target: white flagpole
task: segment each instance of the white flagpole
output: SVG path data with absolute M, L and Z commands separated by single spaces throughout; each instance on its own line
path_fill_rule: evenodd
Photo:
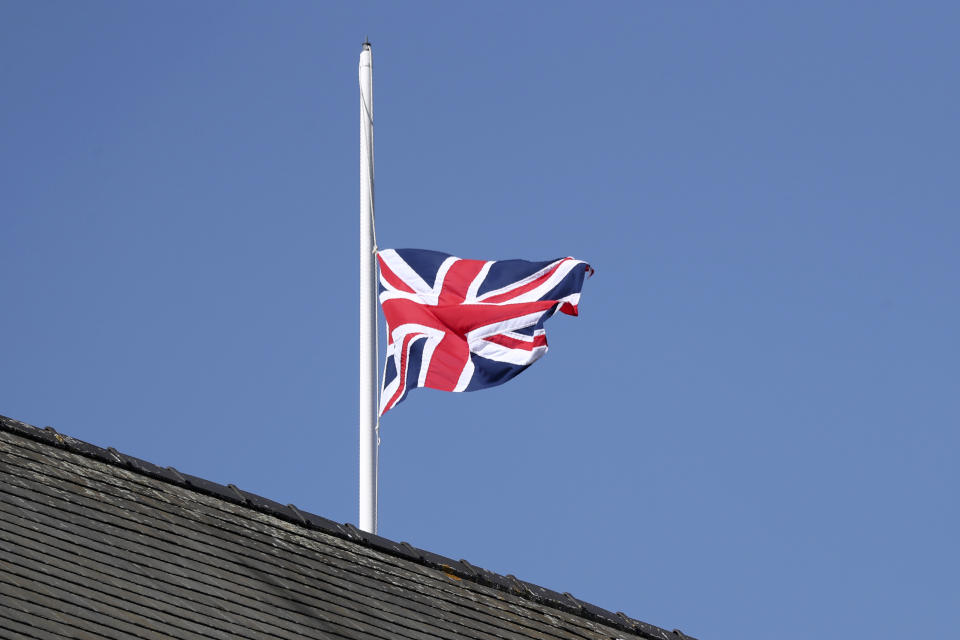
M 360 102 L 360 305 L 359 420 L 359 528 L 364 532 L 377 533 L 377 493 L 378 471 L 377 400 L 376 305 L 377 286 L 375 265 L 373 220 L 374 210 L 373 88 L 372 83 L 372 55 L 370 42 L 364 42 L 360 57 L 359 68 Z

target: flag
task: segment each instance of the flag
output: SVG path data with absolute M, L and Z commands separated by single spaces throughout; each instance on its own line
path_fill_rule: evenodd
M 576 316 L 584 277 L 594 272 L 587 263 L 569 257 L 543 262 L 520 260 L 485 261 L 461 259 L 441 252 L 413 249 L 391 249 L 378 252 L 380 272 L 380 302 L 386 319 L 388 342 L 379 410 L 380 416 L 404 399 L 411 388 L 424 387 L 456 392 L 477 390 L 499 385 L 513 378 L 547 352 L 547 342 L 542 323 L 558 311 Z

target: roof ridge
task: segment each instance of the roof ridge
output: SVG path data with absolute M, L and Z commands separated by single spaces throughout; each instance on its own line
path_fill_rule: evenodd
M 458 561 L 414 547 L 405 541 L 399 543 L 377 535 L 361 531 L 349 523 L 340 524 L 321 516 L 300 510 L 292 504 L 285 505 L 243 490 L 232 484 L 224 485 L 181 472 L 171 466 L 165 468 L 118 451 L 112 447 L 103 448 L 59 433 L 51 426 L 39 428 L 0 414 L 0 430 L 12 433 L 172 484 L 256 510 L 295 524 L 331 535 L 465 579 L 597 622 L 653 640 L 697 640 L 676 629 L 670 632 L 650 624 L 632 618 L 621 612 L 615 613 L 578 599 L 567 592 L 561 593 L 521 580 L 510 574 L 504 576 L 475 566 L 463 559 Z

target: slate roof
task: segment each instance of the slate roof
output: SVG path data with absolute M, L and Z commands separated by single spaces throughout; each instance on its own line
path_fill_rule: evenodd
M 679 631 L 669 632 L 554 591 L 395 542 L 247 493 L 232 485 L 224 486 L 65 436 L 48 427 L 40 429 L 0 415 L 0 625 L 0 637 L 46 639 L 232 639 L 267 640 L 294 638 L 416 640 L 434 638 L 532 640 L 688 639 Z

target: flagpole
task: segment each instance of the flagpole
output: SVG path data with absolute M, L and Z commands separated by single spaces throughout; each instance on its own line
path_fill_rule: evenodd
M 374 204 L 373 88 L 372 81 L 372 55 L 370 42 L 364 42 L 360 57 L 359 68 L 360 102 L 360 309 L 359 380 L 359 528 L 364 532 L 377 533 L 377 483 L 378 479 L 377 402 L 376 305 L 377 288 L 375 262 L 375 248 L 373 224 Z

